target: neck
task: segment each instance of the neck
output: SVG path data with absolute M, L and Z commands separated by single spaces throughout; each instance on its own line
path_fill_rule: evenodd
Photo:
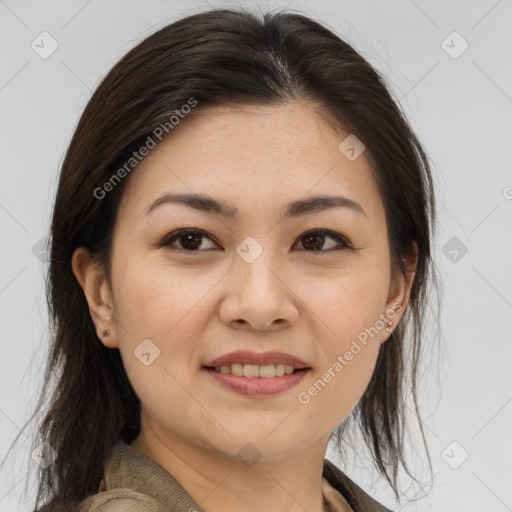
M 243 461 L 207 452 L 200 447 L 191 445 L 177 439 L 163 439 L 151 432 L 151 435 L 140 435 L 131 443 L 131 447 L 152 459 L 172 475 L 201 507 L 209 512 L 223 512 L 227 510 L 236 510 L 240 512 L 266 512 L 270 509 L 278 511 L 297 512 L 325 512 L 325 508 L 322 492 L 322 477 L 323 463 L 329 435 L 327 434 L 302 451 L 276 459 L 269 460 L 258 454 L 255 460 Z M 246 452 L 251 453 L 249 444 Z

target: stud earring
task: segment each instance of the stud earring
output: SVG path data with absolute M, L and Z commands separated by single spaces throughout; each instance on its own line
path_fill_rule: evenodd
M 110 334 L 110 330 L 111 329 L 107 328 L 102 332 L 102 337 L 108 337 Z
M 388 333 L 392 333 L 392 328 L 391 330 L 392 325 L 393 325 L 391 321 L 387 320 L 386 322 L 387 326 L 385 329 Z

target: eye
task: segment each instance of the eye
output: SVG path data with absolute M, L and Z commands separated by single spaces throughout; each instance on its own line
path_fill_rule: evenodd
M 334 244 L 334 250 L 346 249 L 351 249 L 352 247 L 350 243 L 343 237 L 337 233 L 329 230 L 322 229 L 318 230 L 314 230 L 302 235 L 299 241 L 301 241 L 307 252 L 318 251 L 324 246 L 326 239 L 334 240 L 340 247 L 336 249 L 336 244 Z M 332 245 L 326 249 L 333 249 Z M 325 249 L 319 252 L 327 252 Z
M 184 252 L 198 252 L 198 249 L 202 246 L 201 238 L 212 239 L 204 232 L 197 229 L 183 229 L 172 233 L 160 242 L 159 246 L 172 246 L 176 240 L 182 247 L 176 247 L 177 250 Z
M 327 250 L 333 250 L 352 249 L 351 245 L 344 237 L 333 231 L 322 229 L 310 231 L 302 235 L 297 243 L 302 242 L 305 252 L 327 252 Z M 201 239 L 208 240 L 216 245 L 210 237 L 204 231 L 197 229 L 182 229 L 172 233 L 163 239 L 158 245 L 161 247 L 171 247 L 182 252 L 201 252 L 205 249 Z M 335 242 L 325 249 L 325 243 L 328 238 Z M 177 241 L 179 246 L 174 245 Z

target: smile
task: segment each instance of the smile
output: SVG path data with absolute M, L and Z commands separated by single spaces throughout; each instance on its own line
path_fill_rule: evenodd
M 217 367 L 215 367 L 215 371 L 224 374 L 229 374 L 249 378 L 270 378 L 293 374 L 297 369 L 291 365 L 279 364 L 258 365 L 252 364 L 233 364 Z
M 247 396 L 254 397 L 267 397 L 281 393 L 294 387 L 312 370 L 309 367 L 300 369 L 291 366 L 279 364 L 274 364 L 261 366 L 248 364 L 232 364 L 231 366 L 213 367 L 203 367 L 203 369 L 215 382 L 228 391 Z

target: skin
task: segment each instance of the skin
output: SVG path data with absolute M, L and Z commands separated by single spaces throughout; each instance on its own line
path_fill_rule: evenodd
M 179 481 L 188 493 L 208 512 L 231 510 L 258 512 L 270 509 L 285 511 L 322 511 L 321 474 L 330 432 L 346 418 L 359 401 L 371 378 L 380 345 L 390 336 L 382 327 L 337 375 L 305 405 L 298 401 L 298 393 L 307 390 L 347 351 L 355 338 L 395 304 L 403 306 L 392 318 L 394 328 L 406 309 L 417 259 L 410 259 L 407 279 L 392 279 L 384 208 L 365 154 L 350 162 L 337 148 L 348 134 L 331 127 L 308 104 L 290 103 L 281 106 L 207 108 L 197 118 L 187 119 L 153 149 L 133 173 L 123 195 L 114 232 L 111 282 L 83 247 L 74 251 L 72 268 L 85 293 L 98 335 L 105 347 L 119 348 L 128 377 L 142 404 L 141 433 L 131 446 L 160 464 Z M 241 348 L 259 352 L 273 350 L 289 353 L 308 363 L 312 368 L 298 386 L 272 397 L 248 397 L 226 389 L 201 368 L 208 361 Z M 232 222 L 184 205 L 165 204 L 146 215 L 145 210 L 165 192 L 205 194 L 239 208 L 240 219 Z M 345 207 L 281 220 L 285 203 L 318 194 L 344 195 L 361 204 L 366 215 Z M 196 252 L 180 253 L 180 239 L 167 247 L 156 246 L 166 235 L 181 228 L 198 228 L 211 236 L 198 239 Z M 327 235 L 317 252 L 310 249 L 303 234 L 316 228 L 330 229 L 346 238 L 357 250 L 345 249 Z M 236 247 L 249 235 L 263 247 L 263 253 L 250 264 L 237 254 Z M 133 354 L 137 346 L 148 337 L 160 349 L 160 355 L 147 367 Z M 259 460 L 249 468 L 236 455 L 249 442 L 256 447 Z M 112 334 L 101 339 L 101 332 L 108 327 Z

